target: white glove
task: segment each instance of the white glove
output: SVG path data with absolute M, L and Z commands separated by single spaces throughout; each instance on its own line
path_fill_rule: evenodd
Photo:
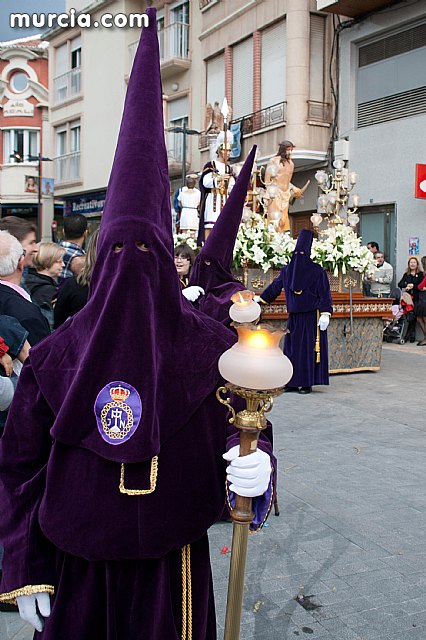
M 327 314 L 321 314 L 318 323 L 318 325 L 321 331 L 325 331 L 327 328 L 329 324 L 330 320 L 330 316 Z
M 255 294 L 257 295 L 254 295 L 253 300 L 254 302 L 259 303 L 260 303 L 261 299 L 259 295 Z
M 50 595 L 46 592 L 40 592 L 29 595 L 18 596 L 16 599 L 19 611 L 20 617 L 34 627 L 38 632 L 42 632 L 44 625 L 44 618 L 49 617 L 51 611 L 50 602 Z
M 269 486 L 271 470 L 270 456 L 266 453 L 259 449 L 252 453 L 246 456 L 240 457 L 239 453 L 240 449 L 238 445 L 233 447 L 222 456 L 230 463 L 226 470 L 230 490 L 239 495 L 245 497 L 254 497 L 263 495 Z
M 198 286 L 191 286 L 182 290 L 182 293 L 184 297 L 188 300 L 192 302 L 196 301 L 200 296 L 205 294 L 205 293 L 204 289 Z

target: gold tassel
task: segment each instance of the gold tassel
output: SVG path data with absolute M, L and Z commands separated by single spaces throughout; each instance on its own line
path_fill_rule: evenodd
M 316 364 L 320 363 L 321 358 L 320 353 L 320 330 L 318 322 L 319 322 L 320 313 L 318 309 L 317 312 L 317 331 L 315 344 L 315 348 L 314 350 L 316 354 Z
M 181 635 L 182 640 L 192 640 L 192 591 L 191 570 L 190 545 L 187 545 L 182 548 L 182 637 Z

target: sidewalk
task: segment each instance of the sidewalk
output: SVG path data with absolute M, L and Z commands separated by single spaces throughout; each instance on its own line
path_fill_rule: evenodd
M 279 464 L 279 488 L 280 518 L 271 516 L 263 532 L 250 536 L 241 640 L 296 640 L 305 638 L 335 640 L 426 640 L 426 429 L 425 410 L 426 347 L 386 344 L 383 350 L 381 372 L 332 376 L 330 388 L 321 387 L 310 395 L 286 394 L 277 399 L 271 418 L 274 424 L 275 449 Z M 224 546 L 231 547 L 232 526 L 221 522 L 210 530 L 210 541 L 218 617 L 218 639 L 223 637 L 229 555 L 220 553 Z M 0 640 L 30 640 L 32 635 L 15 614 L 0 614 Z M 302 594 L 311 610 L 306 610 L 294 598 Z

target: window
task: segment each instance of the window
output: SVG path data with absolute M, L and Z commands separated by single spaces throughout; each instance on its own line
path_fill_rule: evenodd
M 407 30 L 402 31 L 365 45 L 361 45 L 359 49 L 357 87 L 357 126 L 360 128 L 398 119 L 426 113 L 426 24 L 422 24 Z
M 30 156 L 34 157 L 38 156 L 40 150 L 39 143 L 40 135 L 39 130 L 17 129 L 3 130 L 4 164 L 16 163 L 18 161 L 14 158 L 9 157 L 17 152 L 23 161 L 29 161 Z
M 253 112 L 253 39 L 249 38 L 233 47 L 233 93 L 232 95 L 233 119 L 238 119 Z
M 17 93 L 23 93 L 27 88 L 29 79 L 26 73 L 22 72 L 17 72 L 11 77 L 10 84 L 13 91 Z
M 81 127 L 80 120 L 76 120 L 56 128 L 56 152 L 57 156 L 55 161 L 56 167 L 56 179 L 57 183 L 79 179 L 80 175 L 80 137 Z
M 170 16 L 170 22 L 173 23 L 179 22 L 184 24 L 189 25 L 189 0 L 184 2 L 180 3 L 171 9 Z
M 57 103 L 79 95 L 81 91 L 81 37 L 79 36 L 55 49 L 54 101 Z
M 262 32 L 261 51 L 261 108 L 263 109 L 285 101 L 286 97 L 286 24 L 284 20 Z
M 170 45 L 171 57 L 181 58 L 185 59 L 189 57 L 189 2 L 186 1 L 175 6 L 170 12 Z
M 311 14 L 310 19 L 310 101 L 325 103 L 324 90 L 324 67 L 325 37 L 326 17 L 319 15 Z
M 221 54 L 212 59 L 206 61 L 206 80 L 207 84 L 206 93 L 206 101 L 213 106 L 216 101 L 221 105 L 225 96 L 225 65 L 224 54 Z
M 188 99 L 187 96 L 168 102 L 168 115 L 169 127 L 181 127 L 185 124 L 187 127 L 189 122 L 188 113 Z M 184 137 L 182 133 L 177 133 L 169 132 L 168 137 L 168 152 L 171 159 L 178 162 L 182 162 L 183 156 L 183 139 Z

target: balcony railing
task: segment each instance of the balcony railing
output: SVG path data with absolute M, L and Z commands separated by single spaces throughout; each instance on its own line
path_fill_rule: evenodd
M 269 107 L 268 107 L 235 120 L 230 124 L 241 123 L 240 127 L 242 135 L 248 135 L 260 130 L 286 122 L 286 102 L 282 102 Z
M 316 101 L 308 101 L 308 121 L 312 122 L 329 123 L 331 122 L 331 106 L 329 103 L 325 103 Z
M 167 60 L 176 59 L 189 60 L 189 25 L 181 22 L 176 22 L 158 31 L 158 35 L 160 48 L 160 62 L 166 62 Z
M 54 78 L 54 102 L 59 103 L 80 95 L 81 91 L 81 68 L 79 67 Z
M 60 156 L 55 159 L 56 179 L 56 183 L 66 182 L 79 179 L 80 177 L 80 151 Z

